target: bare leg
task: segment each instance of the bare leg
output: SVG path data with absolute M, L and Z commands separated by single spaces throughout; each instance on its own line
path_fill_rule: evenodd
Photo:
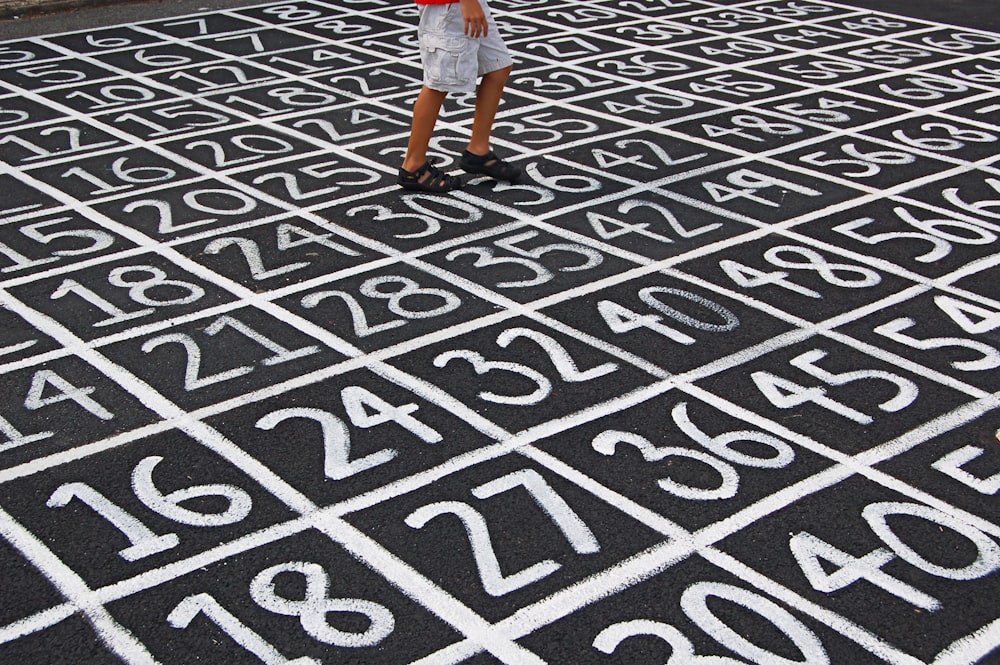
M 412 171 L 420 168 L 427 160 L 427 150 L 443 103 L 447 93 L 442 91 L 433 90 L 425 86 L 421 89 L 413 108 L 413 116 L 410 135 L 406 153 L 402 166 L 403 170 Z
M 468 151 L 477 155 L 484 155 L 490 152 L 490 138 L 493 124 L 507 80 L 513 67 L 508 67 L 485 74 L 480 83 L 477 92 L 474 118 L 470 140 L 467 146 Z

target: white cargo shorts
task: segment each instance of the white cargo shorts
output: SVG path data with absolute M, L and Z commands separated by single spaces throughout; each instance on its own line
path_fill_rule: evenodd
M 487 5 L 482 4 L 487 16 L 488 29 L 486 37 L 472 38 L 464 34 L 464 22 L 459 2 L 443 4 L 419 5 L 420 14 L 418 33 L 425 85 L 430 89 L 447 92 L 471 92 L 475 90 L 477 80 L 480 76 L 512 65 L 512 58 L 501 36 Z

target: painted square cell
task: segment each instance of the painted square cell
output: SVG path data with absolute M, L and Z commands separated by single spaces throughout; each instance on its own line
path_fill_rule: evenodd
M 384 366 L 373 371 L 330 368 L 247 396 L 207 417 L 205 422 L 238 444 L 242 450 L 320 507 L 376 500 L 425 477 L 432 478 L 462 457 L 472 457 L 496 443 L 467 422 L 486 430 L 489 426 L 436 388 Z
M 921 35 L 925 32 L 934 27 L 934 24 L 916 19 L 894 15 L 888 16 L 860 11 L 851 15 L 843 15 L 822 19 L 814 24 L 819 26 L 828 25 L 835 28 L 873 39 L 877 38 L 881 40 L 895 39 L 899 35 L 913 31 Z
M 565 4 L 560 7 L 546 7 L 538 9 L 528 9 L 518 12 L 518 17 L 527 20 L 538 20 L 548 22 L 556 22 L 576 33 L 589 32 L 598 27 L 602 28 L 613 27 L 618 24 L 632 21 L 632 17 L 612 6 L 575 6 L 571 4 Z
M 248 190 L 256 190 L 271 200 L 277 199 L 289 206 L 322 206 L 341 199 L 353 199 L 374 189 L 394 184 L 392 178 L 362 162 L 320 149 L 311 154 L 274 163 L 268 163 L 232 174 L 233 179 L 244 184 Z
M 342 229 L 317 219 L 289 216 L 279 220 L 225 229 L 215 234 L 207 234 L 178 245 L 181 251 L 192 260 L 212 271 L 258 293 L 287 289 L 304 290 L 312 283 L 334 279 L 343 271 L 348 271 L 382 255 L 358 244 L 344 234 Z
M 955 117 L 953 108 L 942 114 L 921 116 L 918 121 L 906 121 L 884 124 L 866 131 L 866 135 L 894 143 L 907 150 L 929 154 L 953 166 L 977 163 L 988 164 L 996 158 L 1000 133 L 994 128 L 984 128 L 980 121 L 975 124 Z
M 232 456 L 230 462 L 178 431 L 165 431 L 140 440 L 96 450 L 69 463 L 48 468 L 9 481 L 0 486 L 0 506 L 46 545 L 47 549 L 92 589 L 119 582 L 179 561 L 291 518 L 294 514 L 253 480 L 254 467 L 241 457 L 240 453 L 201 428 L 202 432 Z
M 1000 491 L 1000 453 L 996 445 L 1000 424 L 996 410 L 989 410 L 984 413 L 971 412 L 957 414 L 948 431 L 939 433 L 932 431 L 904 448 L 892 448 L 874 468 L 904 482 L 972 517 L 972 521 L 982 518 L 984 524 L 997 524 L 998 518 L 994 499 Z
M 787 57 L 795 53 L 790 48 L 768 41 L 770 31 L 764 31 L 759 38 L 756 33 L 745 36 L 740 35 L 718 36 L 713 33 L 702 33 L 695 39 L 670 46 L 671 52 L 682 54 L 694 58 L 703 58 L 717 66 L 745 66 L 762 59 L 783 56 Z
M 682 256 L 687 252 L 718 242 L 724 241 L 746 232 L 747 228 L 744 224 L 703 209 L 688 206 L 654 191 L 637 193 L 634 197 L 614 200 L 591 206 L 586 211 L 572 210 L 547 220 L 552 226 L 569 232 L 582 234 L 598 242 L 605 243 L 631 255 L 637 261 L 642 262 L 643 258 L 659 260 Z M 643 144 L 639 146 L 630 146 L 638 152 Z M 647 159 L 641 155 L 635 155 L 641 160 Z M 638 164 L 630 161 L 627 166 Z
M 130 77 L 107 79 L 94 84 L 84 83 L 71 87 L 60 87 L 42 92 L 41 96 L 57 105 L 95 118 L 100 114 L 110 111 L 123 115 L 136 106 L 156 102 L 172 102 L 176 104 L 182 103 L 174 91 L 160 89 Z
M 918 367 L 906 368 L 895 365 L 892 358 L 881 358 L 854 350 L 848 339 L 839 343 L 832 340 L 811 338 L 781 348 L 697 381 L 696 386 L 757 414 L 830 450 L 856 454 L 878 447 L 978 398 L 979 392 L 922 376 Z
M 568 145 L 582 144 L 586 145 L 603 139 L 607 136 L 624 133 L 628 130 L 628 125 L 608 118 L 596 118 L 573 109 L 553 108 L 529 110 L 515 114 L 505 114 L 494 123 L 492 136 L 524 151 L 553 149 Z
M 927 47 L 947 52 L 953 55 L 964 56 L 994 56 L 1000 53 L 1000 34 L 964 28 L 948 27 L 940 27 L 938 29 L 900 38 L 900 41 L 916 44 L 922 47 Z
M 320 218 L 387 247 L 402 251 L 411 251 L 439 243 L 450 243 L 469 234 L 478 234 L 513 223 L 512 219 L 501 214 L 495 214 L 478 200 L 468 201 L 447 195 L 419 192 L 398 192 L 394 185 L 391 191 L 381 191 L 363 198 L 343 201 L 315 212 Z M 544 194 L 528 191 L 524 196 L 528 202 L 540 199 Z
M 126 340 L 101 348 L 104 354 L 145 382 L 163 396 L 185 409 L 193 409 L 253 392 L 339 362 L 344 357 L 301 330 L 294 320 L 287 321 L 252 308 L 224 311 L 216 315 L 174 321 L 168 329 L 154 327 Z
M 786 116 L 794 122 L 831 129 L 847 129 L 863 125 L 867 126 L 907 112 L 902 102 L 895 102 L 891 105 L 869 97 L 862 98 L 851 96 L 835 90 L 824 90 L 820 92 L 808 92 L 780 99 L 761 102 L 760 106 L 769 110 Z
M 664 185 L 669 194 L 685 199 L 689 204 L 754 224 L 778 223 L 841 205 L 862 195 L 862 191 L 849 185 L 829 181 L 804 170 L 792 171 L 775 161 L 755 160 L 741 164 L 728 164 L 715 170 L 695 174 L 691 177 Z
M 169 43 L 167 44 L 156 44 L 141 48 L 117 50 L 113 52 L 99 54 L 91 57 L 122 74 L 146 74 L 165 71 L 178 67 L 207 66 L 224 58 L 223 54 L 210 52 L 195 48 L 183 43 Z
M 273 53 L 296 48 L 304 48 L 309 46 L 323 44 L 318 40 L 312 39 L 307 36 L 290 31 L 274 28 L 267 28 L 226 35 L 214 35 L 205 38 L 191 40 L 190 44 L 197 48 L 203 48 L 229 56 L 244 58 L 254 56 L 263 52 Z
M 660 84 L 667 80 L 714 68 L 710 62 L 684 57 L 672 50 L 652 48 L 639 48 L 609 56 L 602 54 L 577 63 L 576 66 L 583 71 L 600 72 L 616 79 L 622 83 L 631 83 Z M 615 32 L 627 32 L 631 29 L 642 30 L 644 26 L 620 26 Z
M 272 162 L 281 163 L 297 156 L 319 151 L 319 146 L 295 134 L 249 126 L 230 128 L 221 128 L 211 134 L 211 138 L 199 137 L 162 142 L 162 147 L 179 155 L 183 160 L 193 162 L 201 166 L 204 173 L 220 174 L 230 171 L 242 172 L 249 167 L 266 165 Z
M 372 142 L 385 139 L 391 132 L 400 133 L 408 129 L 407 117 L 400 113 L 396 114 L 387 109 L 375 106 L 369 103 L 351 101 L 315 112 L 282 119 L 275 124 L 289 129 L 289 133 L 308 136 L 319 141 L 318 146 L 328 145 L 350 150 L 356 155 L 381 162 L 385 160 L 389 149 Z M 377 155 L 373 153 L 373 147 L 381 148 Z M 400 162 L 404 147 L 400 145 Z
M 830 625 L 830 617 L 811 616 L 798 598 L 749 575 L 747 568 L 728 557 L 709 552 L 702 557 L 689 555 L 682 543 L 669 543 L 648 551 L 620 568 L 588 580 L 586 596 L 578 590 L 571 599 L 563 595 L 558 614 L 539 604 L 522 612 L 526 619 L 512 628 L 520 634 L 533 630 L 518 642 L 550 662 L 571 662 L 586 665 L 603 665 L 607 663 L 659 663 L 682 654 L 708 662 L 729 663 L 757 662 L 762 663 L 798 662 L 876 665 L 885 661 L 878 657 L 877 644 L 859 645 Z
M 657 87 L 677 91 L 683 95 L 727 105 L 733 103 L 738 103 L 754 101 L 759 102 L 772 98 L 780 98 L 798 92 L 802 86 L 790 81 L 778 79 L 768 73 L 757 72 L 750 69 L 698 72 L 682 78 L 674 78 L 657 83 Z
M 119 149 L 111 151 L 103 150 L 92 155 L 86 155 L 76 159 L 71 163 L 48 164 L 25 170 L 41 182 L 64 193 L 81 202 L 97 202 L 145 194 L 151 196 L 166 187 L 184 185 L 185 181 L 192 181 L 200 175 L 197 171 L 166 156 L 145 148 Z
M 368 100 L 396 98 L 402 95 L 411 95 L 418 92 L 422 84 L 422 74 L 420 70 L 402 63 L 378 63 L 348 70 L 341 66 L 332 76 L 326 73 L 309 77 L 315 83 L 344 93 L 348 100 Z M 354 59 L 349 57 L 348 64 Z
M 549 68 L 540 71 L 526 72 L 519 70 L 517 75 L 512 77 L 508 85 L 510 90 L 530 94 L 552 100 L 568 100 L 586 93 L 601 92 L 614 89 L 620 83 L 609 78 L 605 78 L 589 73 L 585 74 L 565 69 L 554 69 Z
M 159 141 L 169 139 L 179 135 L 195 135 L 238 122 L 236 116 L 219 108 L 193 100 L 174 100 L 163 103 L 110 109 L 95 112 L 94 116 L 104 122 L 112 122 L 124 132 L 141 141 Z M 117 90 L 112 93 L 121 96 Z
M 3 258 L 0 262 L 0 275 L 5 279 L 17 279 L 56 268 L 61 268 L 134 248 L 136 244 L 116 233 L 120 229 L 111 230 L 85 218 L 75 211 L 66 211 L 62 214 L 46 214 L 39 210 L 32 210 L 32 214 L 16 222 L 11 222 L 3 226 L 4 242 L 0 245 Z
M 110 132 L 77 119 L 69 119 L 43 125 L 29 126 L 25 128 L 14 128 L 0 138 L 0 159 L 13 167 L 32 167 L 42 164 L 46 165 L 66 159 L 76 159 L 89 153 L 111 149 L 121 150 L 127 144 L 120 135 L 114 136 Z
M 629 133 L 617 132 L 610 138 L 597 137 L 589 141 L 578 141 L 551 154 L 587 167 L 596 176 L 608 176 L 639 184 L 657 184 L 665 179 L 678 177 L 687 171 L 701 171 L 715 163 L 734 158 L 734 154 L 706 146 L 702 143 L 681 138 L 676 133 L 684 130 L 673 125 L 669 130 L 649 130 Z
M 952 274 L 961 274 L 995 255 L 999 230 L 956 214 L 945 214 L 939 209 L 919 204 L 910 199 L 880 199 L 827 214 L 795 227 L 796 234 L 867 256 L 871 259 L 869 264 L 883 271 L 912 274 L 936 279 Z
M 333 45 L 324 40 L 316 45 L 284 50 L 279 53 L 264 52 L 247 58 L 263 67 L 279 70 L 290 76 L 314 76 L 349 71 L 366 66 L 387 65 L 386 61 L 376 54 L 346 48 L 341 44 Z M 368 26 L 353 26 L 365 30 Z M 345 26 L 346 30 L 352 26 Z M 396 66 L 402 66 L 401 62 Z
M 425 257 L 427 261 L 437 267 L 517 302 L 527 302 L 568 290 L 620 273 L 630 264 L 579 242 L 564 242 L 553 233 L 529 228 L 521 228 L 477 238 Z
M 146 254 L 106 263 L 81 267 L 77 270 L 32 281 L 11 288 L 12 293 L 22 301 L 33 302 L 36 308 L 72 333 L 84 339 L 95 339 L 134 327 L 174 318 L 231 301 L 235 298 L 204 279 L 191 274 L 158 256 Z
M 958 79 L 916 71 L 908 74 L 897 74 L 873 80 L 847 84 L 840 87 L 846 92 L 853 92 L 884 99 L 890 102 L 898 102 L 921 108 L 926 108 L 945 104 L 954 105 L 966 102 L 987 92 Z
M 448 274 L 433 269 L 421 270 L 401 263 L 386 265 L 376 272 L 360 271 L 295 293 L 277 301 L 278 305 L 314 325 L 314 334 L 354 355 L 356 349 L 371 351 L 403 345 L 402 350 L 425 343 L 450 326 L 460 326 L 495 312 L 498 308 L 487 295 L 458 288 Z
M 587 477 L 621 496 L 619 506 L 637 517 L 651 511 L 664 523 L 693 532 L 705 530 L 765 500 L 781 488 L 799 483 L 833 465 L 829 459 L 786 438 L 766 431 L 768 426 L 739 419 L 739 415 L 754 417 L 723 401 L 702 394 L 709 402 L 673 389 L 652 396 L 638 391 L 622 397 L 619 410 L 533 443 L 533 447 L 569 466 L 581 477 Z
M 191 233 L 245 225 L 276 216 L 284 211 L 280 201 L 271 201 L 264 195 L 222 175 L 221 179 L 204 177 L 171 187 L 153 190 L 146 194 L 126 194 L 118 198 L 109 198 L 95 202 L 93 208 L 114 222 L 129 226 L 137 233 L 160 240 L 171 240 L 186 236 Z M 288 143 L 270 136 L 249 136 L 238 133 L 234 136 L 219 137 L 224 141 L 230 138 L 243 146 L 229 148 L 245 156 L 232 158 L 255 160 L 263 158 L 261 151 L 292 149 Z M 207 139 L 191 141 L 185 145 L 188 149 L 201 151 L 202 156 L 210 160 L 227 161 L 221 142 Z M 160 172 L 161 178 L 167 172 Z
M 1000 312 L 996 306 L 972 295 L 933 290 L 896 304 L 891 309 L 874 312 L 839 329 L 857 339 L 864 340 L 928 368 L 940 377 L 946 377 L 987 392 L 994 392 L 1000 389 L 996 370 L 1000 365 Z
M 939 62 L 946 62 L 954 59 L 954 55 L 949 53 L 929 48 L 919 48 L 911 44 L 899 41 L 887 41 L 883 42 L 869 42 L 862 44 L 852 44 L 843 48 L 829 51 L 830 55 L 862 65 L 875 67 L 879 72 L 899 67 L 919 67 L 924 70 Z
M 910 188 L 910 183 L 921 182 L 954 169 L 954 163 L 912 150 L 870 141 L 858 135 L 846 134 L 832 139 L 814 143 L 776 156 L 777 160 L 788 164 L 792 171 L 807 170 L 826 179 L 849 183 L 853 186 L 869 188 L 874 191 L 887 191 L 900 192 Z
M 619 87 L 612 92 L 600 95 L 584 97 L 574 100 L 574 106 L 585 109 L 585 113 L 596 113 L 600 117 L 617 117 L 621 121 L 628 121 L 645 125 L 670 125 L 692 116 L 697 116 L 719 108 L 718 104 L 712 102 L 693 99 L 687 94 L 679 94 L 666 86 L 680 85 L 668 80 L 662 87 L 651 88 L 643 86 Z
M 0 374 L 0 387 L 11 402 L 0 414 L 0 466 L 5 469 L 21 468 L 43 459 L 57 460 L 71 450 L 100 442 L 124 432 L 150 425 L 159 421 L 161 417 L 145 404 L 147 393 L 133 385 L 125 388 L 75 356 L 50 358 L 44 365 L 30 365 Z
M 7 62 L 13 61 L 17 64 L 3 69 L 5 86 L 27 91 L 38 92 L 54 88 L 89 81 L 99 81 L 103 79 L 117 78 L 123 73 L 110 66 L 103 66 L 98 62 L 68 58 L 52 58 L 53 53 L 42 62 L 34 62 L 38 53 L 37 47 L 27 51 L 11 51 L 2 53 Z
M 675 56 L 680 53 L 694 54 L 687 46 L 693 42 L 699 42 L 712 37 L 712 33 L 690 27 L 677 20 L 665 20 L 653 22 L 633 19 L 632 21 L 608 27 L 603 26 L 591 29 L 594 33 L 619 40 L 644 46 L 654 55 L 668 54 Z M 703 67 L 708 63 L 702 63 Z
M 150 73 L 146 75 L 164 87 L 179 90 L 191 95 L 204 96 L 219 92 L 228 92 L 227 96 L 220 96 L 221 105 L 211 104 L 217 108 L 234 112 L 247 112 L 246 108 L 226 108 L 231 104 L 244 99 L 235 94 L 245 87 L 256 86 L 280 80 L 279 74 L 272 70 L 259 67 L 243 59 L 225 59 L 208 65 L 197 65 Z M 236 99 L 230 100 L 228 95 L 232 95 Z
M 410 61 L 415 63 L 419 62 L 419 46 L 416 34 L 416 19 L 406 25 L 374 21 L 368 25 L 378 26 L 376 34 L 371 35 L 364 33 L 343 38 L 344 42 L 360 50 L 383 54 L 387 62 L 394 62 L 402 60 Z
M 930 73 L 944 77 L 950 77 L 981 89 L 985 93 L 989 91 L 995 92 L 1000 89 L 1000 51 L 995 55 L 988 58 L 978 58 L 965 62 L 948 64 L 929 70 Z M 990 97 L 984 97 L 987 102 Z
M 537 160 L 532 159 L 515 162 L 525 173 L 515 184 L 495 180 L 484 175 L 471 175 L 466 181 L 468 192 L 488 201 L 485 206 L 488 210 L 496 206 L 502 212 L 507 212 L 512 207 L 518 211 L 517 217 L 535 216 L 550 216 L 557 211 L 577 210 L 596 198 L 606 199 L 616 197 L 629 190 L 631 183 L 607 175 L 601 170 L 565 159 L 558 153 L 550 153 Z
M 752 6 L 754 11 L 796 22 L 801 21 L 807 23 L 823 20 L 828 20 L 832 17 L 847 16 L 857 12 L 854 8 L 843 5 L 831 5 L 816 3 L 802 3 L 795 0 L 767 0 Z M 717 4 L 738 4 L 735 2 L 720 2 Z
M 256 23 L 266 22 L 275 25 L 288 25 L 309 22 L 324 18 L 330 14 L 330 10 L 323 4 L 307 0 L 292 6 L 288 6 L 269 4 L 239 9 L 236 14 L 247 17 Z
M 522 50 L 528 54 L 548 62 L 572 63 L 577 60 L 592 57 L 598 54 L 605 54 L 612 56 L 618 52 L 629 50 L 628 44 L 604 39 L 599 35 L 592 34 L 585 32 L 570 32 L 551 36 L 545 40 L 533 39 L 519 45 L 515 39 L 509 46 Z M 573 6 L 567 6 L 571 12 Z
M 802 143 L 810 143 L 819 139 L 825 134 L 825 130 L 752 109 L 736 111 L 725 111 L 670 125 L 670 130 L 684 133 L 695 143 L 712 146 L 718 150 L 719 146 L 732 149 L 734 156 L 748 152 L 755 153 L 772 152 L 777 155 Z M 731 74 L 721 74 L 713 78 L 726 85 L 739 97 L 750 97 L 757 86 L 770 86 L 769 82 L 758 84 L 748 80 L 733 79 Z
M 440 388 L 466 406 L 509 431 L 515 432 L 546 422 L 555 422 L 653 382 L 654 376 L 617 359 L 600 341 L 574 339 L 578 336 L 572 329 L 551 329 L 528 320 L 517 318 L 444 339 L 391 359 L 389 363 Z
M 343 516 L 353 526 L 377 539 L 387 550 L 491 622 L 498 621 L 664 540 L 662 535 L 622 513 L 619 509 L 516 454 L 459 470 L 429 486 L 421 487 Z
M 912 199 L 939 211 L 947 219 L 964 220 L 992 232 L 1000 231 L 1000 179 L 994 168 L 955 171 L 943 179 L 908 190 L 905 194 L 907 200 Z
M 105 51 L 126 49 L 130 47 L 148 47 L 154 44 L 163 43 L 167 40 L 131 26 L 114 26 L 107 28 L 97 28 L 83 32 L 76 32 L 47 36 L 45 41 L 57 44 L 63 48 L 85 55 L 95 55 Z
M 864 36 L 832 28 L 828 26 L 817 26 L 805 24 L 799 25 L 792 24 L 785 26 L 780 26 L 771 30 L 756 32 L 752 34 L 754 40 L 765 41 L 781 48 L 808 51 L 814 49 L 836 47 L 842 45 L 849 45 L 864 39 Z M 820 8 L 837 10 L 825 5 L 813 5 Z
M 254 28 L 258 28 L 260 24 L 240 17 L 231 12 L 215 12 L 213 13 L 202 13 L 172 17 L 139 23 L 141 27 L 172 38 L 181 39 L 192 39 L 206 34 L 219 35 L 243 31 Z
M 766 61 L 749 66 L 748 70 L 758 74 L 775 77 L 797 83 L 804 86 L 840 87 L 853 80 L 875 76 L 883 73 L 878 68 L 844 58 L 826 57 L 822 55 L 811 54 L 795 56 L 775 61 Z
M 995 593 L 1000 555 L 994 537 L 982 528 L 996 529 L 946 505 L 915 495 L 907 486 L 895 483 L 893 490 L 845 470 L 840 480 L 832 475 L 820 480 L 795 504 L 779 509 L 718 543 L 719 549 L 816 605 L 846 619 L 878 639 L 886 649 L 926 662 L 946 662 L 966 649 L 984 654 L 986 645 L 961 644 L 997 620 L 996 607 L 989 603 L 969 603 L 970 586 L 988 593 Z
M 791 326 L 768 312 L 756 309 L 728 294 L 720 293 L 706 284 L 680 279 L 670 274 L 650 273 L 644 269 L 628 280 L 620 278 L 601 283 L 546 307 L 542 312 L 616 348 L 626 350 L 632 361 L 660 375 L 686 373 L 704 365 L 727 364 L 727 356 L 739 357 L 752 352 L 760 353 L 769 346 L 769 340 L 787 333 Z
M 261 532 L 232 553 L 218 553 L 195 566 L 188 566 L 187 574 L 150 589 L 138 588 L 133 595 L 115 598 L 107 610 L 138 637 L 153 656 L 180 665 L 210 662 L 243 663 L 263 658 L 278 662 L 343 662 L 376 664 L 385 662 L 386 654 L 410 661 L 444 647 L 460 638 L 445 622 L 417 603 L 428 599 L 404 595 L 363 564 L 354 560 L 324 533 L 310 531 L 278 533 Z
M 737 34 L 747 31 L 781 26 L 786 24 L 787 20 L 772 13 L 759 12 L 751 8 L 740 7 L 701 12 L 675 17 L 673 21 L 698 28 L 732 34 Z

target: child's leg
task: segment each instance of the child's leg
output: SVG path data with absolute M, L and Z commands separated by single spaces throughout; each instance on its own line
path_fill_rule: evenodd
M 427 161 L 427 151 L 440 110 L 447 93 L 423 86 L 414 105 L 411 132 L 405 157 L 398 175 L 397 183 L 405 189 L 438 192 L 444 192 L 461 188 L 463 184 L 462 180 L 456 176 L 447 175 Z
M 490 148 L 490 139 L 493 125 L 505 85 L 512 69 L 510 65 L 484 75 L 477 91 L 475 111 L 470 139 L 459 165 L 466 171 L 475 174 L 484 174 L 495 179 L 517 183 L 523 178 L 524 172 L 521 168 L 496 156 Z
M 427 150 L 443 103 L 447 93 L 442 91 L 433 90 L 425 86 L 421 89 L 413 108 L 413 116 L 407 150 L 402 166 L 406 170 L 412 172 L 424 165 L 427 160 Z
M 510 66 L 487 73 L 483 76 L 477 91 L 474 119 L 470 139 L 466 150 L 476 155 L 484 155 L 490 152 L 490 139 L 492 128 L 505 85 L 513 68 Z

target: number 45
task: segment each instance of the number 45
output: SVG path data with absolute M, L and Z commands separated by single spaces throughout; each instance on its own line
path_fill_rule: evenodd
M 805 386 L 766 371 L 758 371 L 751 374 L 751 378 L 765 397 L 775 406 L 782 409 L 792 408 L 810 402 L 863 425 L 871 424 L 874 420 L 871 416 L 826 396 L 826 388 L 819 386 Z M 828 355 L 825 351 L 814 349 L 791 359 L 789 364 L 831 386 L 842 386 L 861 379 L 877 379 L 887 381 L 897 388 L 897 395 L 877 405 L 882 411 L 891 412 L 899 411 L 910 405 L 918 396 L 918 388 L 912 381 L 886 371 L 868 369 L 837 373 L 832 373 L 817 366 L 816 363 Z

